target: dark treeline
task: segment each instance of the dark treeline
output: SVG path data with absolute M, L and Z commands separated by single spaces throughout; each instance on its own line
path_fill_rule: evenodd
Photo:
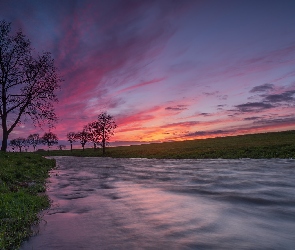
M 107 112 L 103 112 L 98 115 L 98 119 L 95 121 L 89 123 L 83 127 L 82 131 L 76 132 L 70 132 L 67 134 L 67 138 L 71 145 L 71 152 L 72 150 L 72 146 L 74 142 L 79 141 L 81 145 L 83 150 L 84 150 L 86 143 L 90 142 L 93 143 L 94 151 L 98 146 L 102 147 L 103 153 L 104 155 L 106 147 L 109 142 L 110 138 L 114 135 L 114 131 L 117 126 L 112 116 L 106 113 Z
M 21 137 L 19 137 L 10 141 L 9 145 L 12 149 L 14 152 L 17 148 L 21 153 L 24 148 L 26 152 L 27 151 L 28 151 L 30 145 L 33 146 L 35 152 L 36 150 L 37 145 L 42 145 L 40 144 L 47 145 L 49 149 L 52 146 L 56 144 L 58 144 L 58 139 L 57 135 L 51 132 L 47 132 L 49 133 L 45 133 L 41 138 L 40 135 L 38 133 L 32 134 L 30 134 L 27 138 Z M 59 145 L 62 146 L 64 145 Z
M 104 112 L 99 114 L 97 120 L 91 122 L 84 126 L 82 130 L 77 132 L 71 132 L 67 133 L 67 139 L 70 143 L 71 147 L 71 151 L 74 142 L 80 142 L 83 150 L 84 150 L 86 143 L 93 143 L 94 150 L 101 147 L 104 154 L 107 145 L 108 145 L 110 138 L 114 135 L 114 131 L 117 126 L 112 116 Z M 67 147 L 64 145 L 58 145 L 59 140 L 56 134 L 50 132 L 46 132 L 41 138 L 38 133 L 30 134 L 27 138 L 23 137 L 19 137 L 10 141 L 9 145 L 13 151 L 17 151 L 21 152 L 24 151 L 28 151 L 29 147 L 32 146 L 35 152 L 38 145 L 47 145 L 48 151 L 53 145 L 57 145 L 57 149 L 62 150 Z

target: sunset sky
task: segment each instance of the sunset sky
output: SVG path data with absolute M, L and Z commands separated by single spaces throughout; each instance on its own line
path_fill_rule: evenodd
M 183 140 L 250 133 L 288 130 L 295 129 L 295 1 L 273 0 L 218 0 L 214 1 L 182 0 L 107 0 L 77 1 L 1 0 L 0 5 L 0 18 L 12 23 L 13 31 L 21 29 L 31 41 L 37 52 L 49 51 L 55 59 L 56 65 L 64 81 L 58 94 L 59 102 L 55 108 L 60 121 L 52 131 L 62 140 L 66 140 L 66 134 L 71 131 L 79 132 L 85 124 L 94 120 L 100 112 L 105 111 L 113 115 L 118 127 L 112 141 L 160 141 Z M 34 128 L 30 122 L 24 122 L 10 135 L 10 139 L 36 132 L 42 134 L 49 129 Z

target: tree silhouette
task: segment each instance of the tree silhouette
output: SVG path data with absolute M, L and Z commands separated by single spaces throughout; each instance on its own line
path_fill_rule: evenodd
M 89 133 L 89 141 L 93 142 L 94 146 L 94 151 L 97 147 L 97 145 L 99 145 L 101 141 L 102 135 L 102 133 L 100 125 L 98 121 L 93 121 L 85 126 L 84 129 L 86 131 Z
M 114 120 L 113 121 L 113 117 L 105 112 L 102 112 L 102 113 L 98 115 L 98 125 L 100 130 L 101 138 L 101 145 L 103 150 L 103 154 L 105 154 L 105 150 L 106 146 L 109 142 L 110 138 L 114 135 L 114 131 L 117 126 Z
M 27 145 L 27 140 L 24 138 L 21 137 L 11 140 L 9 145 L 13 148 L 17 147 L 19 148 L 19 152 L 22 152 L 22 147 L 26 147 Z
M 43 144 L 47 144 L 48 148 L 49 149 L 52 145 L 57 144 L 58 144 L 58 139 L 57 135 L 51 132 L 47 132 L 49 133 L 45 133 L 42 138 L 42 140 Z
M 71 147 L 71 152 L 72 150 L 72 145 L 74 141 L 75 143 L 76 139 L 76 133 L 74 132 L 70 132 L 67 134 L 67 138 L 70 143 Z
M 84 150 L 85 144 L 89 141 L 89 137 L 90 137 L 89 133 L 87 131 L 83 130 L 83 131 L 76 133 L 76 134 L 75 138 L 80 141 L 80 142 L 82 146 L 84 152 Z
M 54 65 L 54 61 L 51 57 L 50 53 L 46 52 L 40 55 L 33 57 L 31 43 L 21 31 L 18 32 L 14 35 L 10 35 L 11 28 L 11 24 L 3 20 L 0 23 L 0 116 L 3 136 L 1 150 L 6 152 L 7 146 L 7 142 L 9 135 L 17 125 L 21 122 L 23 117 L 30 117 L 34 123 L 41 126 L 46 123 L 52 126 L 57 120 L 53 104 L 58 101 L 55 91 L 59 86 L 61 80 L 57 74 Z
M 15 152 L 16 145 L 13 143 L 12 144 L 10 140 L 9 146 L 11 147 L 13 152 Z
M 36 150 L 36 146 L 42 143 L 41 138 L 40 139 L 39 134 L 35 133 L 36 134 L 30 134 L 27 139 L 28 143 L 29 144 L 33 146 L 35 152 Z
M 57 149 L 62 150 L 66 148 L 66 146 L 64 145 L 59 145 L 58 144 Z

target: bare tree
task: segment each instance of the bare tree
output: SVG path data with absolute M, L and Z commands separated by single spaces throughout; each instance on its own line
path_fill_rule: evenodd
M 61 80 L 57 73 L 54 65 L 54 61 L 51 57 L 50 53 L 46 52 L 40 55 L 33 56 L 32 50 L 30 42 L 20 30 L 14 35 L 10 35 L 11 25 L 4 20 L 0 22 L 0 114 L 3 136 L 1 150 L 6 152 L 7 146 L 7 141 L 9 135 L 17 125 L 27 117 L 31 118 L 34 123 L 40 126 L 46 124 L 53 125 L 57 120 L 53 104 L 58 101 L 55 92 L 59 87 Z
M 77 133 L 75 137 L 78 141 L 79 140 L 82 146 L 84 152 L 84 150 L 85 144 L 89 141 L 89 137 L 90 137 L 89 133 L 87 131 L 83 130 L 83 131 Z
M 84 129 L 86 131 L 89 133 L 89 141 L 93 142 L 94 146 L 94 151 L 100 143 L 102 136 L 100 125 L 98 121 L 93 121 L 85 126 Z
M 40 139 L 39 134 L 35 133 L 36 134 L 30 134 L 27 139 L 29 145 L 32 145 L 34 149 L 35 152 L 36 150 L 36 146 L 42 143 L 41 138 Z
M 76 139 L 76 133 L 74 132 L 70 132 L 67 134 L 67 138 L 70 143 L 71 147 L 71 152 L 72 150 L 72 145 L 74 141 L 75 143 Z
M 28 152 L 30 145 L 27 138 L 26 139 L 25 144 L 24 149 L 25 147 L 25 152 Z
M 13 143 L 12 144 L 10 140 L 9 146 L 11 147 L 13 153 L 14 152 L 15 152 L 16 145 Z
M 45 133 L 42 138 L 42 140 L 43 144 L 47 144 L 48 148 L 49 150 L 51 146 L 55 144 L 58 144 L 58 139 L 57 135 L 51 132 L 47 132 L 49 133 Z
M 27 142 L 26 138 L 18 137 L 20 138 L 18 138 L 11 140 L 9 145 L 13 148 L 17 147 L 19 148 L 19 152 L 22 152 L 22 148 L 25 147 L 26 147 L 27 143 Z
M 66 146 L 64 145 L 59 145 L 58 144 L 57 149 L 61 150 L 66 149 Z
M 98 115 L 98 125 L 101 132 L 100 131 L 101 137 L 101 145 L 103 150 L 103 154 L 105 154 L 105 150 L 106 146 L 109 142 L 110 138 L 114 135 L 114 131 L 117 126 L 112 116 L 106 113 L 107 112 L 102 112 L 102 113 Z

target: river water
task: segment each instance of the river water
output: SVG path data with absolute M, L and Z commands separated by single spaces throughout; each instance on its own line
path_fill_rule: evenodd
M 39 233 L 23 243 L 21 250 L 34 249 L 50 250 L 55 249 L 69 250 L 82 249 L 272 249 L 295 249 L 295 160 L 278 159 L 266 160 L 243 159 L 239 160 L 174 160 L 97 158 L 55 157 L 58 168 L 51 172 L 47 192 L 52 201 L 52 206 L 45 214 L 38 228 Z

